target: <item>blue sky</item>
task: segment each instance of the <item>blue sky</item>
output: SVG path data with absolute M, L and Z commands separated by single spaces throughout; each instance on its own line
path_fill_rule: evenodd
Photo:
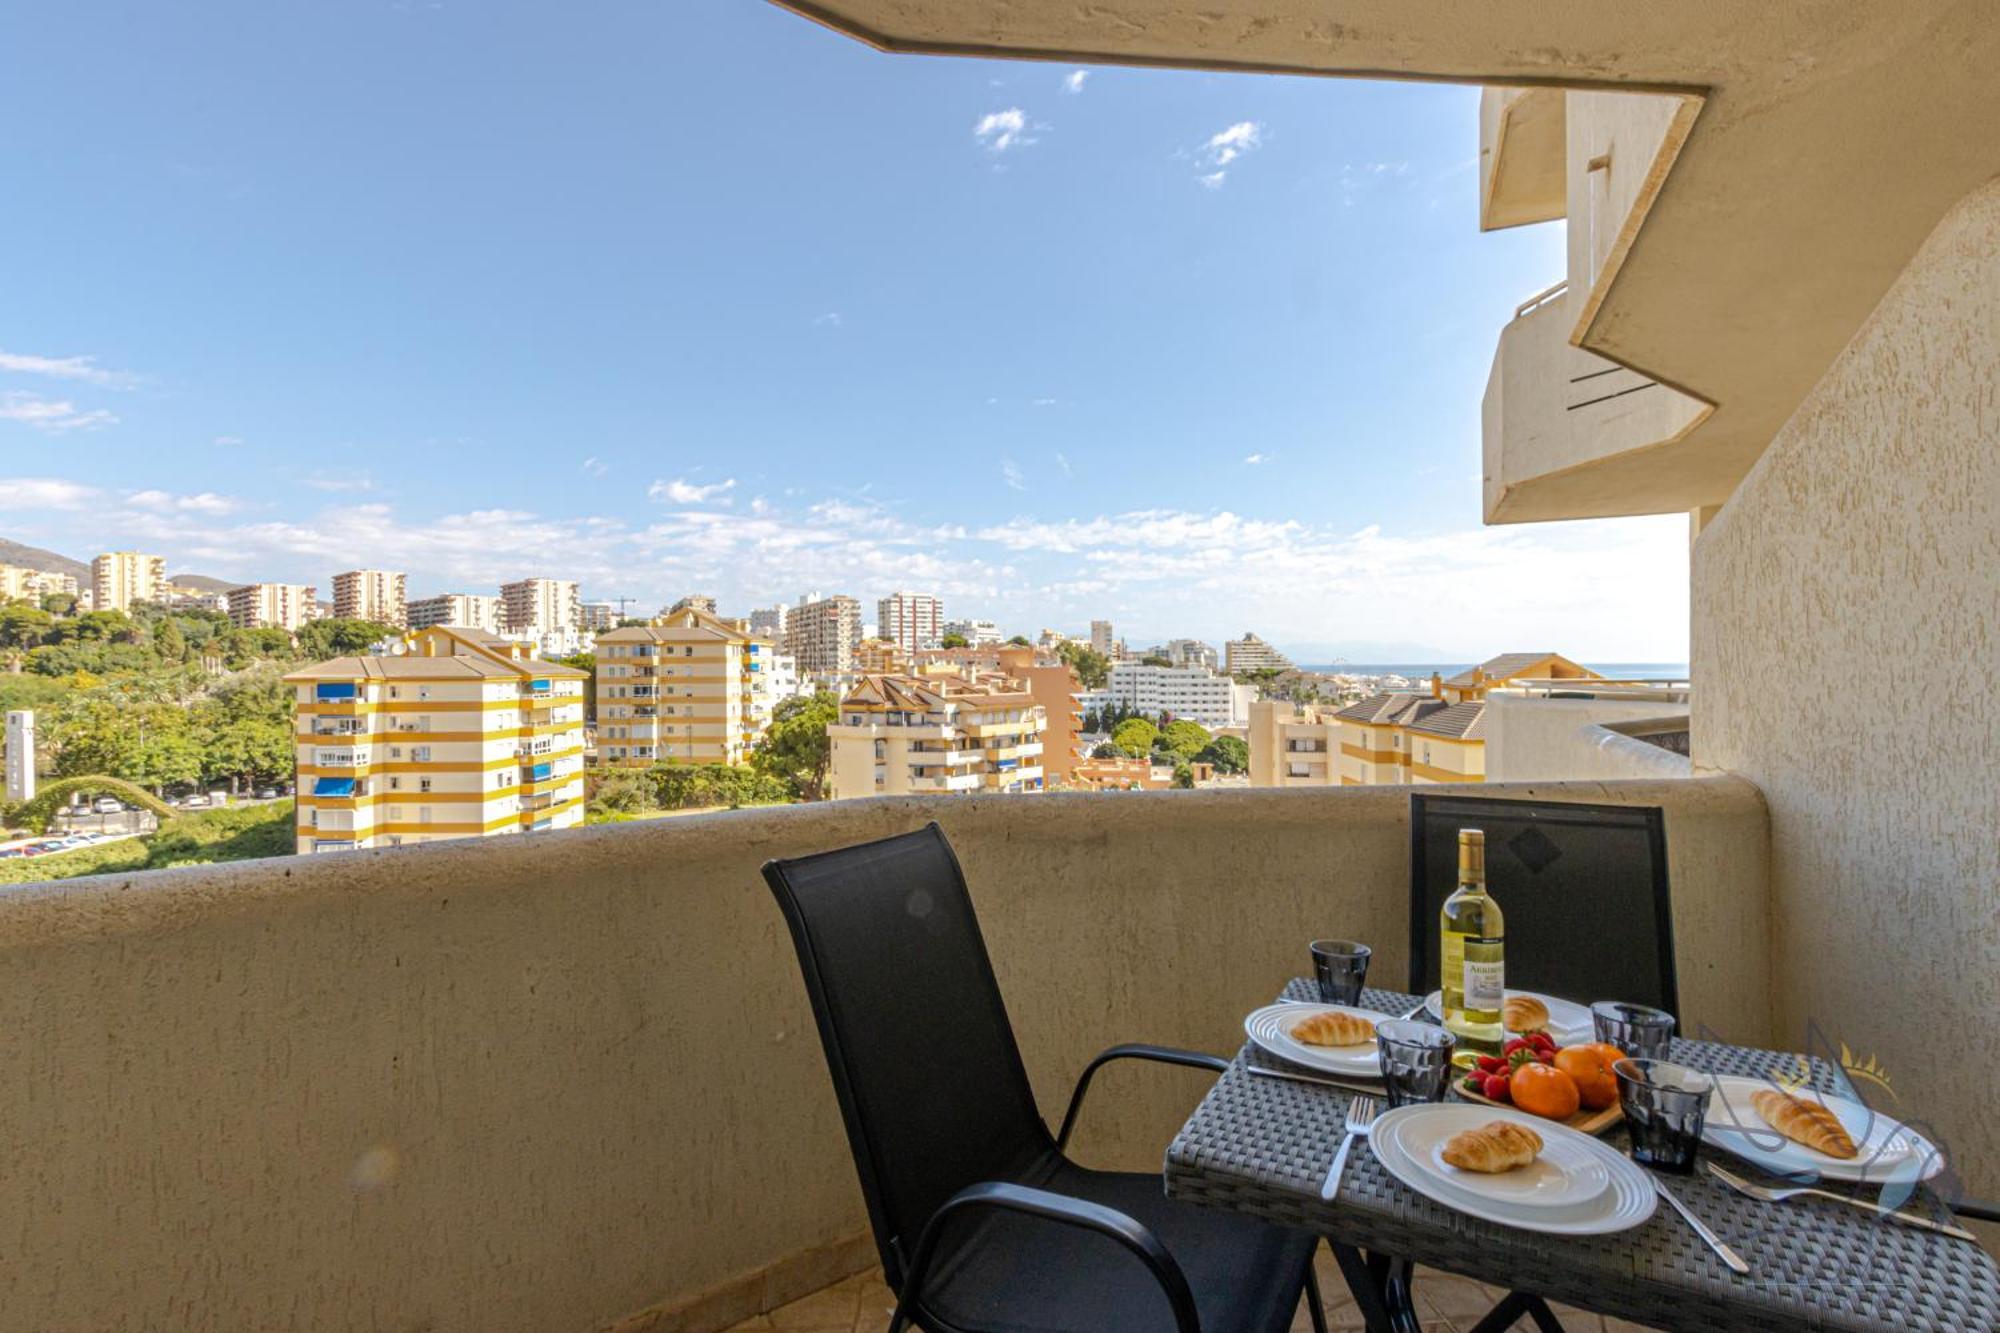
M 408 569 L 414 593 L 475 590 L 526 573 L 582 579 L 586 595 L 658 603 L 700 589 L 738 612 L 817 589 L 872 598 L 906 586 L 1025 631 L 1109 616 L 1131 640 L 1257 632 L 1284 643 L 1402 641 L 1465 656 L 1551 646 L 1594 661 L 1685 657 L 1686 523 L 1677 518 L 1485 529 L 1479 522 L 1479 404 L 1496 334 L 1516 303 L 1562 274 L 1559 225 L 1481 235 L 1476 226 L 1476 92 L 1469 89 L 884 56 L 754 0 L 595 4 L 75 3 L 19 11 L 0 50 L 0 163 L 12 200 L 0 225 L 0 534 L 82 557 L 118 545 L 165 552 L 172 570 L 320 584 L 353 565 Z

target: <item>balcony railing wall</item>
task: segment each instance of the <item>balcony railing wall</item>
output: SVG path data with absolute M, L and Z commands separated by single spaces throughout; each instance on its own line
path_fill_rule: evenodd
M 1406 958 L 1407 792 L 1352 789 L 879 800 L 720 814 L 582 831 L 76 881 L 10 892 L 0 924 L 0 1135 L 9 1165 L 0 1207 L 10 1328 L 129 1328 L 142 1310 L 179 1330 L 361 1326 L 433 1330 L 716 1328 L 872 1262 L 847 1148 L 784 926 L 757 874 L 763 860 L 889 834 L 936 817 L 960 849 L 1030 1071 L 1052 1117 L 1089 1054 L 1116 1040 L 1149 1039 L 1227 1052 L 1241 1043 L 1240 1016 L 1304 968 L 1307 939 L 1334 932 L 1375 941 L 1377 976 L 1400 985 Z M 1687 1018 L 1743 1041 L 1770 1037 L 1766 815 L 1756 789 L 1734 778 L 1513 788 L 1516 794 L 1666 807 Z M 1077 1144 L 1084 1161 L 1149 1169 L 1204 1085 L 1188 1070 L 1110 1070 Z

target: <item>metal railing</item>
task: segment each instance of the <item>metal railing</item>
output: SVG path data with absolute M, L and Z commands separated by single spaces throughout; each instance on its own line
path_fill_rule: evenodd
M 1514 318 L 1519 319 L 1546 304 L 1561 297 L 1566 293 L 1568 282 L 1565 277 L 1516 306 Z

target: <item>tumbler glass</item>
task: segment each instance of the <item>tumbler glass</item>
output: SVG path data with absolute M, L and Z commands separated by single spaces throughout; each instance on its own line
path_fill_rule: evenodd
M 1319 997 L 1322 1003 L 1352 1005 L 1358 1001 L 1365 979 L 1372 950 L 1365 944 L 1349 940 L 1328 939 L 1312 941 L 1310 947 Z

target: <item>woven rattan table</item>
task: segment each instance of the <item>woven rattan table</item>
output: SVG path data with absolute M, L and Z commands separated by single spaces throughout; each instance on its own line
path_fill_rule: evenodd
M 1609 1236 L 1563 1237 L 1509 1228 L 1460 1214 L 1402 1185 L 1359 1143 L 1350 1154 L 1337 1201 L 1323 1204 L 1318 1193 L 1341 1131 L 1348 1095 L 1337 1090 L 1248 1075 L 1247 1064 L 1286 1065 L 1247 1045 L 1169 1147 L 1165 1165 L 1167 1194 L 1191 1202 L 1249 1213 L 1324 1234 L 1347 1265 L 1358 1250 L 1424 1265 L 1667 1330 L 1958 1330 L 1987 1333 L 2000 1329 L 2000 1272 L 1979 1245 L 1878 1220 L 1844 1204 L 1815 1199 L 1770 1205 L 1735 1195 L 1704 1174 L 1666 1179 L 1678 1196 L 1752 1266 L 1747 1278 L 1729 1271 L 1664 1202 L 1641 1227 Z M 1674 1060 L 1712 1072 L 1760 1076 L 1782 1069 L 1796 1075 L 1802 1057 L 1717 1043 L 1675 1039 Z M 1370 988 L 1359 1004 L 1393 1014 L 1407 1013 L 1421 997 Z M 1848 1092 L 1840 1072 L 1813 1059 L 1810 1082 L 1821 1089 Z M 1902 1206 L 1949 1222 L 1949 1211 L 1926 1189 Z M 1286 987 L 1286 999 L 1314 998 L 1310 981 L 1301 978 Z M 1751 1167 L 1730 1162 L 1752 1180 L 1766 1180 Z M 1612 1131 L 1606 1141 L 1624 1146 L 1622 1131 Z

